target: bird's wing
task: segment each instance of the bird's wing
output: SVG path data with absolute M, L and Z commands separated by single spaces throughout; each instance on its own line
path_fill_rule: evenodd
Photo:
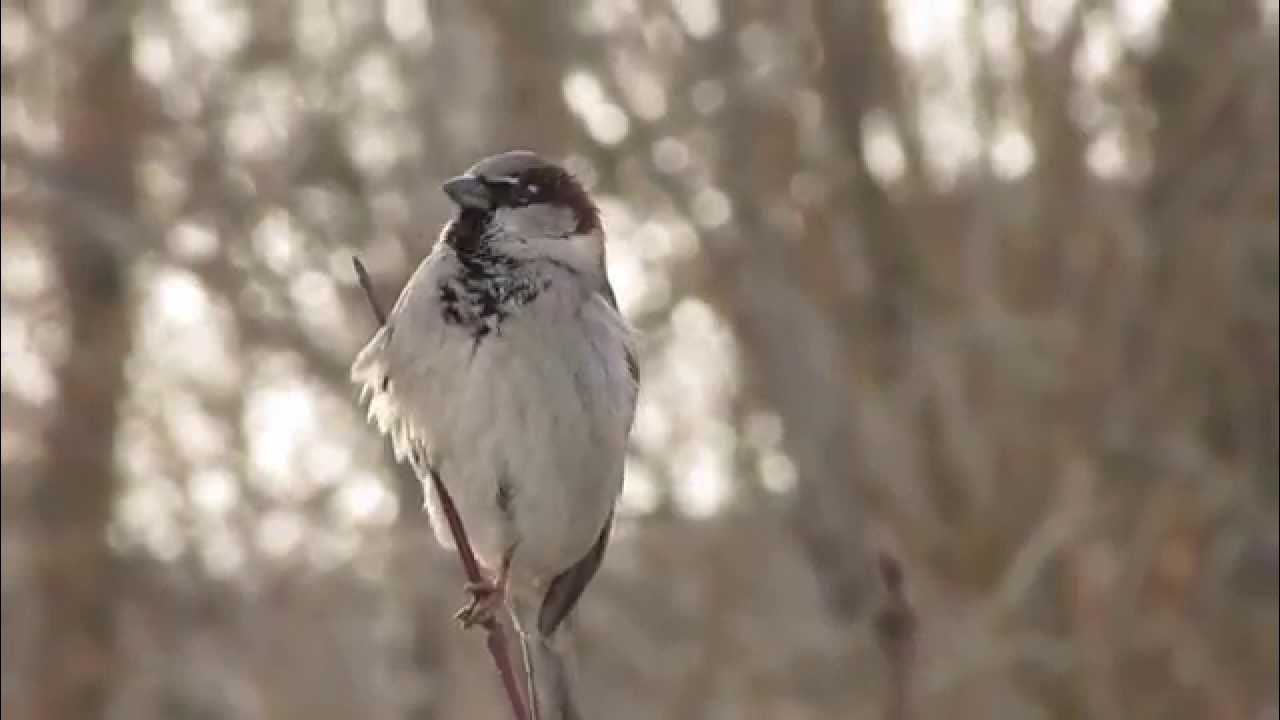
M 438 306 L 437 277 L 450 270 L 447 258 L 438 250 L 424 260 L 403 289 L 386 322 L 358 354 L 351 367 L 351 381 L 360 388 L 361 397 L 368 400 L 368 413 L 381 432 L 390 437 L 397 460 L 411 460 L 416 467 L 425 459 L 420 456 L 423 428 L 413 403 L 406 404 L 406 389 L 403 385 L 417 380 L 409 371 L 415 357 L 412 347 L 405 345 L 405 338 L 397 338 L 397 326 L 408 323 L 417 335 L 425 338 L 422 345 L 433 346 L 432 333 L 441 332 L 444 326 Z
M 585 555 L 552 581 L 544 597 L 538 616 L 538 628 L 543 637 L 550 637 L 574 608 L 586 587 L 593 578 L 602 563 L 612 528 L 613 513 L 610 509 L 597 540 Z M 639 379 L 639 369 L 635 351 L 628 340 L 624 345 L 628 370 L 632 384 L 629 393 L 627 426 L 630 427 L 630 417 L 633 413 Z M 599 293 L 612 311 L 615 321 L 625 329 L 625 320 L 620 316 L 614 291 L 606 279 Z
M 631 379 L 634 386 L 638 387 L 640 380 L 640 370 L 636 350 L 629 341 L 626 345 L 626 359 Z M 617 316 L 620 322 L 630 330 L 618 307 L 615 291 L 606 278 L 600 294 Z
M 543 599 L 538 618 L 538 630 L 543 637 L 551 637 L 556 630 L 576 605 L 587 585 L 592 579 L 601 565 L 611 532 L 613 513 L 610 511 L 598 538 L 586 555 L 552 581 Z

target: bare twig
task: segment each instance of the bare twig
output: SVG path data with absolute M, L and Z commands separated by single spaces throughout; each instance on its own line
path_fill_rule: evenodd
M 881 553 L 879 560 L 879 572 L 886 591 L 885 601 L 875 620 L 876 634 L 889 667 L 890 679 L 889 697 L 885 705 L 883 720 L 910 720 L 912 713 L 912 675 L 914 663 L 917 622 L 916 615 L 905 595 L 902 565 L 889 553 Z
M 386 325 L 387 314 L 377 299 L 374 290 L 371 279 L 366 268 L 358 257 L 353 257 L 352 260 L 355 272 L 357 276 L 359 284 L 365 293 L 370 307 L 379 326 Z
M 492 617 L 482 624 L 486 632 L 487 646 L 500 675 L 514 714 L 517 720 L 532 720 L 512 664 L 506 634 L 501 623 Z M 457 550 L 459 558 L 468 581 L 479 585 L 484 579 L 462 521 L 450 494 L 437 473 L 431 473 L 432 483 L 438 497 Z M 365 267 L 358 257 L 353 257 L 353 264 L 360 286 L 364 291 L 371 309 L 379 325 L 385 325 L 387 315 L 375 296 L 371 279 Z

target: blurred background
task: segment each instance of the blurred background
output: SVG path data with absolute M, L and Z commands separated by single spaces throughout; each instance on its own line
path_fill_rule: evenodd
M 615 540 L 575 626 L 588 702 L 600 718 L 877 718 L 891 703 L 896 667 L 877 647 L 874 618 L 887 599 L 873 560 L 883 550 L 899 558 L 919 624 L 908 689 L 918 718 L 1277 718 L 1278 164 L 1277 4 L 1275 0 L 892 0 L 772 2 L 593 0 L 560 3 L 327 0 L 3 0 L 0 39 L 3 80 L 3 713 L 6 718 L 172 720 L 501 718 L 507 712 L 480 636 L 457 631 L 450 615 L 464 601 L 457 559 L 430 540 L 419 486 L 364 421 L 346 367 L 375 327 L 349 263 L 359 253 L 387 304 L 431 245 L 449 210 L 438 184 L 487 153 L 523 146 L 563 161 L 593 189 L 611 237 L 610 268 L 622 307 L 642 333 L 643 389 Z

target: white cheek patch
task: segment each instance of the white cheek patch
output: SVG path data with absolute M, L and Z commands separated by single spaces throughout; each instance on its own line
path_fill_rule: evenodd
M 494 223 L 503 234 L 530 240 L 561 238 L 574 233 L 578 221 L 570 208 L 545 205 L 530 205 L 521 207 L 506 207 L 498 209 L 494 214 Z
M 584 273 L 598 273 L 603 267 L 603 233 L 598 229 L 588 233 L 577 233 L 577 218 L 571 210 L 562 206 L 533 205 L 514 208 L 501 208 L 495 212 L 489 230 L 491 241 L 509 255 L 526 260 L 543 259 L 562 263 Z

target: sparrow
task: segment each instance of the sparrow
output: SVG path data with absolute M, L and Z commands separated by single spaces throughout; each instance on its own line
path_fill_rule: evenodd
M 432 250 L 407 283 L 387 319 L 353 361 L 350 377 L 369 401 L 369 417 L 391 441 L 397 459 L 409 462 L 425 486 L 426 505 L 437 541 L 450 548 L 454 543 L 431 479 L 435 475 L 450 493 L 479 561 L 488 575 L 460 616 L 465 624 L 487 622 L 504 601 L 520 636 L 529 684 L 529 698 L 538 720 L 558 720 L 581 717 L 569 684 L 559 632 L 600 566 L 609 540 L 638 393 L 639 375 L 632 333 L 620 312 L 606 271 L 605 236 L 598 209 L 577 179 L 561 167 L 530 152 L 512 151 L 485 158 L 442 186 L 457 208 Z

